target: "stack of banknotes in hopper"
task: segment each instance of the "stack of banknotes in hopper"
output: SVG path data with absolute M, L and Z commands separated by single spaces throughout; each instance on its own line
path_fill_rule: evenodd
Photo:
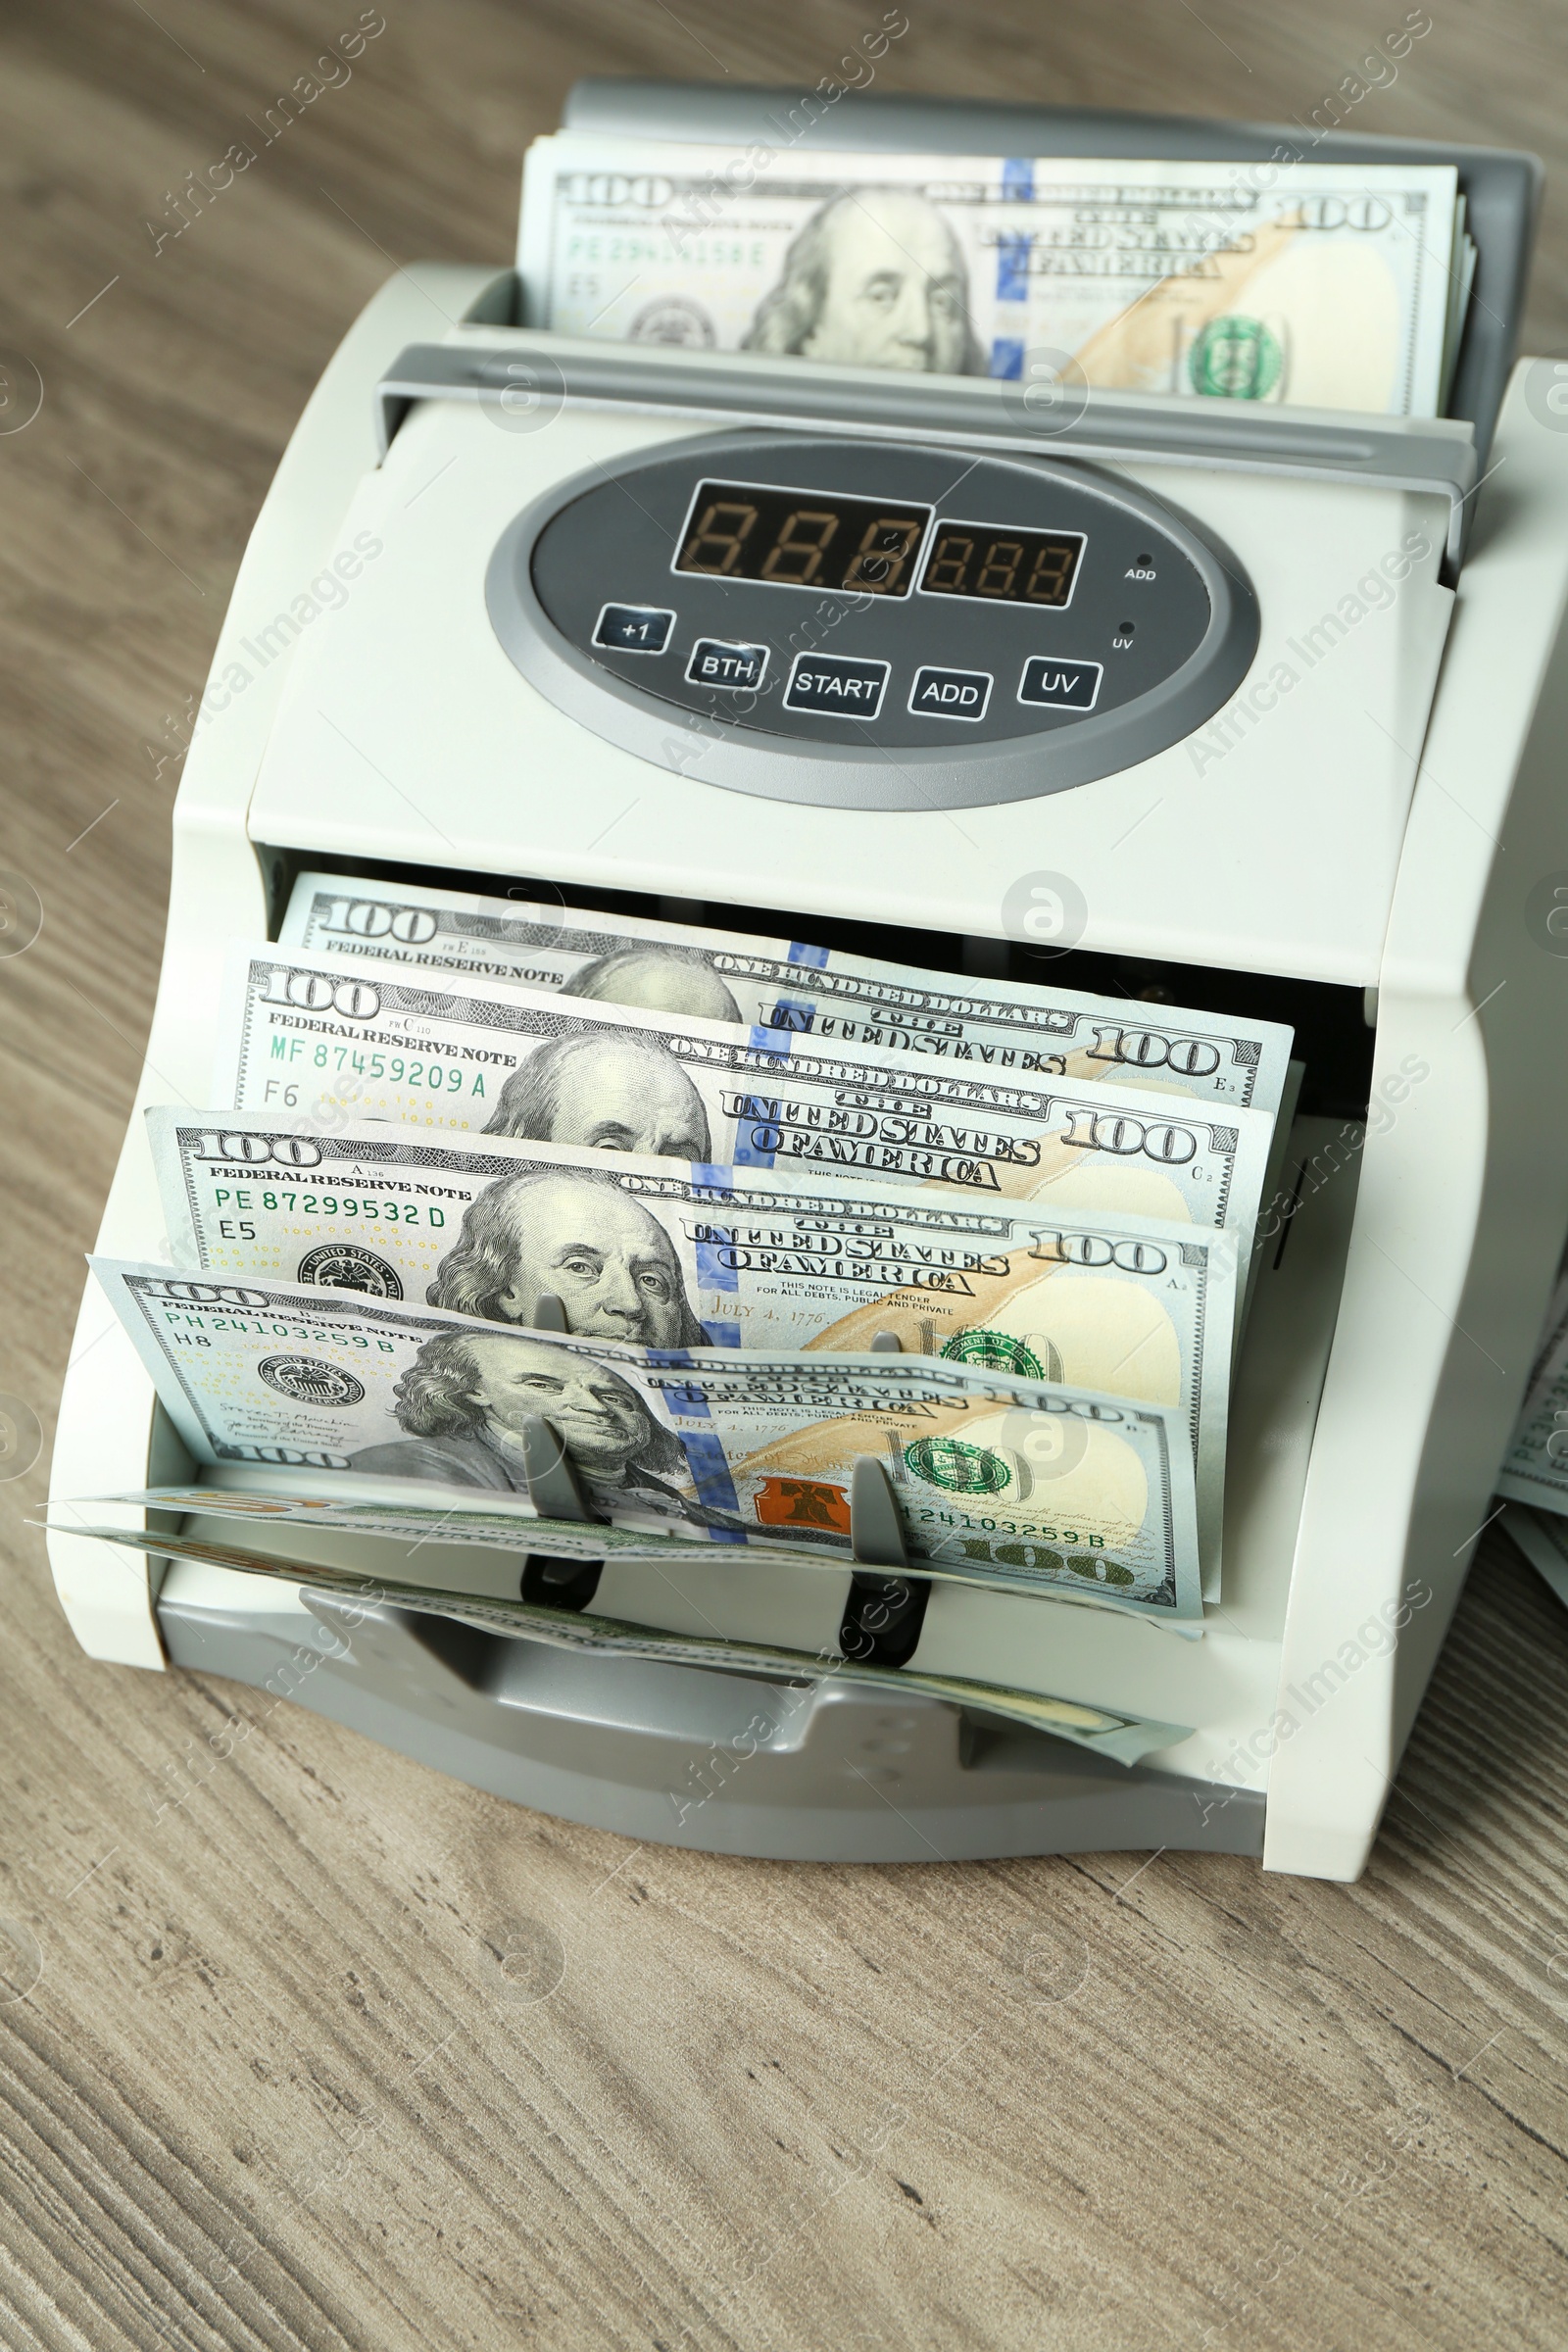
M 1566 1259 L 1549 1305 L 1523 1404 L 1497 1486 L 1505 1529 L 1560 1599 L 1568 1607 L 1568 1263 Z
M 519 252 L 529 323 L 572 335 L 1021 381 L 1020 396 L 1039 416 L 1086 390 L 1255 401 L 1426 417 L 1444 415 L 1471 295 L 1477 257 L 1452 165 L 1311 163 L 1281 148 L 1271 160 L 1222 162 L 829 152 L 800 146 L 802 123 L 781 109 L 772 132 L 739 149 L 564 132 L 535 142 L 526 160 Z
M 810 1565 L 850 1580 L 834 1669 L 920 1683 L 919 1617 L 934 1579 L 1039 1597 L 1043 1630 L 1063 1601 L 1114 1609 L 1194 1637 L 1219 1588 L 1227 1404 L 1261 1196 L 1273 1181 L 1299 1071 L 1280 1025 L 898 966 L 808 945 L 332 874 L 299 876 L 277 941 L 233 949 L 210 1106 L 148 1113 L 168 1230 L 162 1263 L 95 1265 L 204 1481 L 148 1493 L 154 1530 L 114 1539 L 302 1579 L 288 1548 L 308 1527 L 366 1536 L 402 1604 L 465 1612 L 544 1638 L 757 1668 L 762 1653 L 715 1623 L 711 1638 L 678 1640 L 594 1610 L 597 1562 L 699 1557 L 750 1581 Z M 1052 1695 L 1047 1638 L 1008 1690 L 963 1685 L 971 1698 L 1130 1759 L 1179 1735 Z M 821 1660 L 771 1650 L 772 1671 L 823 1671 Z

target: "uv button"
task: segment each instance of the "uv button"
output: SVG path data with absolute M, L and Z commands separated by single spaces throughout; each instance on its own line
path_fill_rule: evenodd
M 912 714 L 974 722 L 984 717 L 994 680 L 992 674 L 925 665 L 916 671 L 907 706 Z
M 700 639 L 694 645 L 685 673 L 686 682 L 737 691 L 760 687 L 766 669 L 769 649 L 764 646 L 714 640 Z
M 1096 705 L 1102 674 L 1102 664 L 1076 660 L 1037 655 L 1026 662 L 1018 688 L 1018 702 L 1042 707 L 1088 711 Z
M 795 711 L 866 719 L 877 716 L 890 673 L 890 662 L 844 656 L 797 654 L 783 697 L 784 708 Z

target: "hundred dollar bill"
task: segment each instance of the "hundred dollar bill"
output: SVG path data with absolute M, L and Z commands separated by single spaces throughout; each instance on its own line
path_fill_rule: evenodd
M 1502 1525 L 1528 1562 L 1537 1570 L 1558 1600 L 1568 1608 L 1568 1524 L 1558 1510 L 1539 1510 L 1511 1501 L 1503 1517 Z
M 892 1488 L 910 1563 L 935 1576 L 1109 1603 L 1169 1624 L 1201 1622 L 1193 1463 L 1188 1436 L 1176 1411 L 930 1357 L 652 1348 L 513 1328 L 313 1287 L 203 1277 L 93 1259 L 95 1269 L 195 1462 L 266 1464 L 412 1480 L 472 1507 L 477 1494 L 525 1494 L 524 1423 L 541 1415 L 556 1430 L 597 1509 L 613 1524 L 742 1547 L 754 1543 L 842 1562 L 850 1553 L 850 1486 L 860 1455 L 879 1458 Z
M 1527 1503 L 1547 1514 L 1568 1514 L 1568 1327 L 1559 1319 L 1544 1342 L 1496 1484 L 1496 1493 L 1510 1501 Z
M 247 1113 L 296 1112 L 324 1127 L 357 1116 L 794 1173 L 888 1179 L 1091 1214 L 1133 1214 L 1231 1231 L 1241 1256 L 1250 1249 L 1274 1124 L 1265 1113 L 1150 1097 L 1105 1083 L 1082 1087 L 1032 1074 L 917 1063 L 889 1049 L 821 1047 L 813 1038 L 554 997 L 451 973 L 423 977 L 268 945 L 232 950 L 219 1030 L 213 1096 Z
M 647 1346 L 858 1351 L 891 1331 L 906 1349 L 1178 1408 L 1194 1448 L 1204 1578 L 1218 1556 L 1237 1260 L 1230 1237 L 1200 1228 L 1028 1212 L 1001 1203 L 930 1198 L 906 1186 L 797 1180 L 787 1172 L 672 1163 L 665 1159 L 359 1122 L 323 1135 L 307 1122 L 158 1108 L 146 1113 L 174 1262 L 196 1270 L 347 1289 L 514 1324 L 534 1325 L 541 1298 L 558 1300 L 569 1332 Z
M 1434 416 L 1459 322 L 1450 273 L 1463 270 L 1455 168 L 1447 165 L 1004 158 L 867 152 L 809 155 L 758 143 L 746 151 L 565 133 L 536 141 L 526 157 L 519 252 L 530 323 L 565 333 L 875 367 L 1017 379 L 1041 352 L 1091 387 Z
M 837 1681 L 913 1691 L 1008 1718 L 1127 1765 L 1191 1738 L 1191 1728 L 909 1666 L 894 1668 L 861 1661 L 837 1651 L 804 1652 L 762 1643 L 668 1633 L 587 1611 L 565 1611 L 535 1603 L 458 1595 L 398 1579 L 386 1589 L 353 1571 L 303 1565 L 205 1538 L 59 1522 L 46 1522 L 110 1544 L 296 1584 L 308 1605 L 319 1596 L 327 1623 L 350 1638 L 365 1609 L 389 1599 L 400 1609 L 449 1616 L 506 1636 L 589 1654 L 628 1656 L 708 1668 L 786 1683 Z M 760 1741 L 769 1735 L 759 1725 L 755 1737 Z
M 1101 998 L 1052 986 L 958 978 L 793 942 L 505 899 L 304 872 L 295 882 L 278 943 L 347 958 L 446 969 L 588 1001 L 610 1001 L 652 1011 L 809 1033 L 823 1044 L 896 1049 L 912 1055 L 1066 1078 L 1186 1093 L 1224 1105 L 1278 1112 L 1286 1083 L 1293 1031 L 1279 1023 Z M 1060 910 L 1041 905 L 1042 942 L 1048 944 Z
M 172 1485 L 89 1497 L 54 1509 L 73 1512 L 97 1510 L 112 1503 L 158 1511 L 240 1519 L 266 1528 L 313 1528 L 393 1540 L 410 1539 L 413 1550 L 439 1536 L 441 1543 L 521 1552 L 531 1548 L 586 1559 L 704 1557 L 711 1550 L 705 1538 L 682 1550 L 677 1538 L 662 1532 L 656 1538 L 611 1524 L 557 1521 L 540 1515 L 525 1493 L 490 1494 L 481 1507 L 388 1500 L 381 1483 L 343 1473 L 331 1493 L 297 1490 L 275 1493 L 246 1486 Z
M 1568 1274 L 1559 1271 L 1544 1316 L 1526 1386 L 1527 1398 L 1532 1396 L 1546 1364 L 1568 1330 Z
M 564 1522 L 538 1513 L 527 1494 L 490 1494 L 482 1506 L 388 1500 L 386 1490 L 404 1482 L 334 1471 L 331 1494 L 299 1489 L 291 1482 L 310 1473 L 269 1464 L 268 1474 L 289 1482 L 287 1493 L 233 1487 L 169 1486 L 53 1505 L 52 1525 L 58 1532 L 86 1532 L 87 1519 L 113 1503 L 164 1514 L 241 1522 L 274 1544 L 305 1533 L 400 1546 L 408 1558 L 417 1558 L 425 1583 L 488 1597 L 515 1595 L 517 1560 L 533 1555 L 590 1565 L 684 1565 L 712 1559 L 712 1545 L 702 1531 L 689 1542 L 676 1533 L 655 1533 L 600 1522 Z M 437 1565 L 447 1548 L 503 1563 L 493 1580 L 486 1566 L 466 1569 L 462 1583 L 451 1587 Z M 749 1545 L 748 1567 L 800 1566 L 800 1560 L 787 1546 Z

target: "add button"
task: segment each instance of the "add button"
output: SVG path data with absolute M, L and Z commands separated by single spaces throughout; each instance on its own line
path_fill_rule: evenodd
M 984 717 L 994 682 L 993 674 L 924 665 L 916 671 L 907 706 L 910 713 L 977 723 Z
M 877 717 L 892 665 L 888 662 L 830 655 L 801 653 L 795 658 L 783 700 L 785 709 L 797 711 L 865 719 Z
M 1017 694 L 1018 702 L 1048 708 L 1089 710 L 1095 707 L 1102 674 L 1102 664 L 1050 656 L 1035 656 L 1026 662 Z

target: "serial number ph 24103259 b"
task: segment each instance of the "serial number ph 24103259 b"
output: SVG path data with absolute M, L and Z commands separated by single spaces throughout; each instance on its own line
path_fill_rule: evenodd
M 1031 1540 L 1043 1540 L 1099 1548 L 1103 1546 L 1104 1537 L 1093 1534 L 1083 1535 L 1069 1529 L 1058 1529 L 1036 1522 L 1019 1524 L 1006 1519 L 977 1515 L 944 1506 L 927 1506 L 910 1510 L 907 1514 L 915 1522 Z
M 210 1333 L 227 1331 L 251 1336 L 291 1340 L 299 1344 L 349 1346 L 362 1351 L 398 1352 L 393 1342 L 332 1328 L 315 1328 L 306 1323 L 229 1315 L 180 1314 L 167 1310 L 161 1319 L 168 1337 L 178 1345 L 211 1346 Z

